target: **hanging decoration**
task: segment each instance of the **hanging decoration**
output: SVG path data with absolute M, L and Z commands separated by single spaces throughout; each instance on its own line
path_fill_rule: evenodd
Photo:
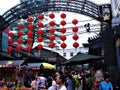
M 49 23 L 50 27 L 49 32 L 50 34 L 49 39 L 50 41 L 49 46 L 52 50 L 55 46 L 55 42 L 54 44 L 55 37 L 54 35 L 55 31 L 54 26 L 55 26 L 55 22 L 53 20 L 55 17 L 54 13 L 50 13 L 49 16 L 49 17 L 51 20 Z
M 73 43 L 73 46 L 75 49 L 79 47 L 79 43 L 77 41 L 79 38 L 78 34 L 77 36 L 78 28 L 76 25 L 78 24 L 78 20 L 77 19 L 73 19 L 72 22 L 72 24 L 75 26 L 72 28 L 73 34 L 74 32 L 73 39 L 74 40 L 76 41 Z
M 67 47 L 67 45 L 64 41 L 66 40 L 66 36 L 64 35 L 66 31 L 66 28 L 63 27 L 66 25 L 66 21 L 64 19 L 66 18 L 66 14 L 64 13 L 63 12 L 60 16 L 62 19 L 60 23 L 60 24 L 62 27 L 60 30 L 61 33 L 60 40 L 62 40 L 62 41 L 61 45 L 60 45 L 63 50 Z

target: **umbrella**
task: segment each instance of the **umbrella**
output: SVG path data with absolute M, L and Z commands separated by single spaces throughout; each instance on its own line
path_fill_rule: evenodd
M 44 69 L 51 69 L 55 70 L 57 68 L 55 66 L 49 63 L 47 63 L 43 62 L 42 65 Z

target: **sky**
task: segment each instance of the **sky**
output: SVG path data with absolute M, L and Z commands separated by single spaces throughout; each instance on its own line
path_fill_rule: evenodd
M 0 0 L 0 15 L 2 15 L 11 8 L 20 3 L 20 0 Z M 86 16 L 73 13 L 70 13 L 68 17 L 67 15 L 66 21 L 70 22 L 73 20 L 71 19 L 78 18 L 79 15 L 80 19 L 79 17 L 78 21 L 91 20 L 92 18 Z M 89 37 L 91 37 L 95 35 L 95 33 L 87 33 L 79 35 L 79 38 L 77 42 L 81 43 L 80 44 L 81 47 L 82 45 L 82 43 L 87 43 L 88 36 Z M 97 4 L 111 3 L 110 2 L 110 0 L 90 0 L 96 3 Z M 74 41 L 71 41 L 72 36 L 68 36 L 71 38 L 68 38 L 65 42 L 70 44 L 66 46 L 68 47 L 66 48 L 73 48 L 72 44 L 73 44 Z M 99 23 L 98 21 L 94 20 L 87 22 L 82 23 L 84 22 L 80 22 L 78 25 L 78 26 L 83 25 L 86 23 L 94 24 Z M 71 18 L 72 15 L 73 18 Z M 57 19 L 56 21 L 58 21 Z

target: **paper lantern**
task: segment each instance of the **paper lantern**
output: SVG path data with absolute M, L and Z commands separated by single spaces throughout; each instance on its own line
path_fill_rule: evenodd
M 18 24 L 18 29 L 23 29 L 24 25 L 23 27 L 23 24 Z
M 44 26 L 42 22 L 39 22 L 38 25 L 39 28 L 42 28 Z
M 40 44 L 37 46 L 38 50 L 41 50 L 43 48 L 42 44 Z
M 9 34 L 9 37 L 14 37 L 14 34 L 11 32 L 9 32 L 8 36 Z
M 52 12 L 50 15 L 49 13 L 49 16 L 52 20 L 55 16 Z
M 79 43 L 78 42 L 74 42 L 73 45 L 74 49 L 75 48 L 79 47 Z
M 61 16 L 61 18 L 64 18 L 62 19 L 66 18 L 66 14 L 64 13 L 62 13 Z
M 18 33 L 17 33 L 20 38 L 23 34 L 23 32 L 22 31 L 18 31 Z
M 38 18 L 41 20 L 45 19 L 44 18 L 44 14 L 39 14 Z
M 38 34 L 42 35 L 44 32 L 43 30 L 38 30 Z
M 33 36 L 33 32 L 32 31 L 28 31 L 27 34 L 29 37 Z
M 67 47 L 66 43 L 63 42 L 61 45 L 61 48 L 65 49 Z
M 56 36 L 53 35 L 49 36 L 49 40 L 53 41 L 54 39 L 55 41 L 55 37 Z
M 23 40 L 21 39 L 17 39 L 17 43 L 20 44 L 22 44 Z
M 27 46 L 27 50 L 29 53 L 32 49 L 32 46 Z
M 54 28 L 50 28 L 49 31 L 51 34 L 54 34 L 55 30 Z
M 30 44 L 34 41 L 33 40 L 32 38 L 28 38 L 27 41 L 28 44 Z
M 32 24 L 28 24 L 27 26 L 28 30 L 32 30 L 33 29 L 33 25 Z
M 66 28 L 62 28 L 61 27 L 60 32 L 64 34 L 66 32 Z
M 79 22 L 77 21 L 79 20 L 75 19 L 71 22 L 75 25 Z
M 8 52 L 12 52 L 13 51 L 13 47 L 9 46 L 7 48 Z
M 16 50 L 19 52 L 22 50 L 22 46 L 16 46 Z
M 77 31 L 78 33 L 78 27 L 74 27 L 73 26 L 72 31 L 76 33 Z
M 80 37 L 76 34 L 74 34 L 73 38 L 74 40 L 78 40 L 79 38 Z
M 67 25 L 66 24 L 66 21 L 64 20 L 63 20 L 59 23 L 63 26 Z
M 49 24 L 49 25 L 53 27 L 55 24 L 55 22 L 54 21 L 50 21 Z
M 13 44 L 13 40 L 11 39 L 9 39 L 8 42 L 8 44 Z
M 33 22 L 33 18 L 31 17 L 30 17 L 26 20 L 29 22 Z
M 44 41 L 43 40 L 43 36 L 42 38 L 41 36 L 36 39 L 40 42 Z
M 66 40 L 66 36 L 65 35 L 61 35 L 60 38 L 63 42 L 64 41 Z
M 49 46 L 50 48 L 54 48 L 55 46 L 55 44 L 54 43 L 50 43 Z

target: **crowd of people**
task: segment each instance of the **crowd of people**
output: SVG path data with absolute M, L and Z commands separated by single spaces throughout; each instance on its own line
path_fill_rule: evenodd
M 28 72 L 25 69 L 24 72 L 25 70 L 24 74 L 22 70 L 22 74 L 23 73 L 20 77 L 23 77 L 23 81 L 22 79 L 16 79 L 15 85 L 10 88 L 8 87 L 7 86 L 5 82 L 4 78 L 0 78 L 0 90 L 113 90 L 113 88 L 112 84 L 109 80 L 110 76 L 109 77 L 109 73 L 105 73 L 103 76 L 102 70 L 95 71 L 97 72 L 95 73 L 91 72 L 87 72 L 83 70 L 79 71 L 73 70 L 66 74 L 64 74 L 66 73 L 60 70 L 58 71 L 53 71 L 53 72 L 48 74 L 49 71 L 50 73 L 50 70 L 39 72 L 32 73 Z M 19 77 L 19 74 L 18 75 Z M 25 89 L 26 88 L 28 89 Z

